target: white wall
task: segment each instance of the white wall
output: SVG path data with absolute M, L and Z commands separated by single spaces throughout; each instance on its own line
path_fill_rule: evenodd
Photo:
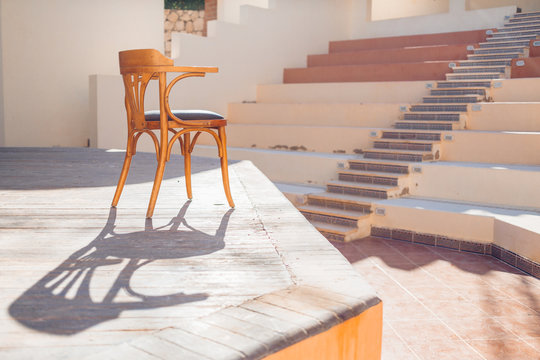
M 2 67 L 4 53 L 2 47 L 2 27 L 1 23 L 2 15 L 2 3 L 0 0 L 0 146 L 4 146 L 5 142 L 5 136 L 4 113 L 4 109 L 5 109 L 4 105 L 3 84 L 3 65 Z
M 88 138 L 94 137 L 91 141 L 95 147 L 95 124 L 91 124 L 88 100 L 89 74 L 118 74 L 118 51 L 133 48 L 155 48 L 163 51 L 163 0 L 24 0 L 1 0 L 0 5 L 1 46 L 3 58 L 2 69 L 4 88 L 4 119 L 6 146 L 86 146 Z
M 221 21 L 225 21 L 233 23 L 240 23 L 240 9 L 242 5 L 247 5 L 256 6 L 264 8 L 268 8 L 270 4 L 271 0 L 217 0 L 217 18 Z

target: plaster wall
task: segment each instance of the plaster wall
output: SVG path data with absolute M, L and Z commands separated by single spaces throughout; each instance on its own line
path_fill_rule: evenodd
M 481 111 L 473 111 L 469 112 L 469 116 L 467 122 L 467 129 L 474 130 L 510 132 L 540 132 L 540 119 L 538 115 L 540 112 L 540 101 L 536 102 L 505 102 L 481 103 Z M 527 92 L 517 91 L 512 95 L 518 97 L 521 92 L 526 96 Z
M 4 115 L 5 111 L 4 102 L 4 97 L 3 74 L 3 60 L 4 54 L 2 44 L 3 44 L 2 35 L 2 24 L 1 20 L 2 18 L 2 14 L 3 2 L 0 1 L 0 146 L 5 146 L 5 128 Z
M 97 0 L 93 1 L 73 0 L 52 0 L 48 1 L 34 0 L 2 0 L 0 13 L 4 109 L 5 146 L 86 146 L 90 138 L 90 146 L 96 146 L 96 132 L 89 110 L 89 75 L 97 73 L 104 74 L 118 74 L 118 51 L 133 48 L 154 48 L 163 50 L 163 2 L 159 0 Z M 124 136 L 122 132 L 115 136 Z
M 449 0 L 371 0 L 371 20 L 373 21 L 391 19 L 426 15 L 449 12 Z
M 234 23 L 240 23 L 241 19 L 240 11 L 243 5 L 257 6 L 263 8 L 267 8 L 270 6 L 271 0 L 218 0 L 217 5 L 217 18 L 223 21 Z

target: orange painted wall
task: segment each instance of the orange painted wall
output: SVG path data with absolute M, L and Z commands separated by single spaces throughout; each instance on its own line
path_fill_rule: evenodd
M 354 40 L 336 41 L 330 42 L 329 49 L 329 53 L 349 51 L 356 51 L 372 49 L 380 49 L 397 48 L 409 46 L 434 45 L 447 44 L 473 44 L 485 41 L 486 37 L 485 30 L 470 31 L 446 33 L 434 34 L 418 35 L 391 37 L 363 39 Z
M 350 360 L 354 359 L 371 360 L 381 359 L 382 333 L 382 302 L 377 305 L 367 310 L 363 313 L 336 326 L 327 331 L 304 340 L 280 351 L 265 358 L 265 360 Z
M 540 77 L 540 57 L 531 57 L 529 58 L 519 59 L 525 61 L 525 66 L 516 66 L 516 61 L 518 60 L 513 60 L 512 63 L 511 74 L 511 78 L 521 78 Z

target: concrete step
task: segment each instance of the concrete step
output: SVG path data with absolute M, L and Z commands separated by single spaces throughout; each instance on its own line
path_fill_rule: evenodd
M 495 43 L 511 41 L 515 41 L 528 40 L 535 39 L 539 37 L 539 35 L 535 33 L 530 33 L 532 34 L 520 35 L 503 36 L 495 37 L 490 37 L 486 38 L 486 42 L 491 43 Z
M 486 54 L 468 54 L 467 56 L 469 60 L 496 60 L 506 59 L 504 60 L 521 58 L 525 55 L 522 53 L 517 52 L 515 53 L 508 53 Z
M 489 80 L 507 78 L 507 75 L 503 73 L 493 72 L 487 72 L 485 73 L 450 73 L 446 74 L 446 78 L 449 80 L 474 80 L 491 79 Z
M 524 20 L 526 19 L 518 19 L 521 21 L 513 21 L 515 22 L 509 21 L 503 25 L 505 29 L 519 27 L 536 26 L 540 26 L 540 18 L 536 19 L 528 18 L 530 19 Z
M 464 88 L 442 89 L 432 89 L 430 92 L 432 96 L 456 96 L 475 95 L 480 97 L 484 100 L 487 96 L 487 92 L 486 88 L 480 87 L 474 88 Z
M 486 66 L 511 66 L 513 60 L 509 59 L 489 59 L 487 60 L 462 60 L 458 61 L 458 66 L 461 67 L 465 67 Z
M 509 67 L 504 65 L 502 66 L 495 66 L 470 65 L 466 66 L 457 66 L 453 68 L 452 67 L 453 73 L 501 73 L 505 74 L 509 71 Z
M 409 150 L 402 150 L 384 149 L 372 148 L 370 149 L 364 149 L 364 158 L 377 159 L 381 159 L 403 161 L 419 162 L 423 161 L 436 160 L 439 156 L 438 152 L 434 155 L 432 151 L 428 151 L 422 150 L 423 151 Z
M 441 133 L 437 132 L 420 132 L 409 130 L 398 131 L 390 130 L 383 130 L 381 138 L 384 139 L 412 140 L 425 141 L 441 141 Z
M 512 31 L 506 31 L 494 32 L 491 36 L 492 38 L 513 37 L 519 36 L 536 35 L 534 36 L 539 35 L 540 32 L 537 30 L 516 30 Z
M 540 16 L 540 11 L 530 11 L 532 12 L 527 12 L 515 13 L 512 18 L 515 19 L 520 19 L 530 17 Z
M 527 47 L 529 44 L 529 39 L 523 39 L 519 40 L 511 40 L 492 42 L 494 41 L 479 43 L 479 47 L 482 48 L 488 48 L 509 47 Z
M 338 171 L 338 180 L 342 181 L 359 182 L 357 183 L 373 184 L 395 186 L 400 186 L 406 179 L 408 175 L 406 174 L 390 174 L 385 172 L 367 171 L 355 170 L 349 169 L 349 170 Z
M 356 231 L 357 227 L 343 226 L 310 220 L 310 223 L 324 236 L 331 241 L 344 241 L 349 233 Z
M 359 218 L 366 215 L 365 213 L 356 211 L 346 210 L 310 205 L 304 205 L 297 208 L 308 220 L 335 225 L 349 227 L 353 228 L 357 226 L 357 222 Z
M 423 121 L 421 122 L 400 120 L 394 124 L 396 129 L 403 130 L 426 130 L 445 131 L 458 130 L 464 127 L 457 122 L 443 121 L 432 122 L 434 121 Z
M 368 197 L 378 199 L 385 199 L 394 197 L 399 196 L 400 192 L 399 188 L 396 186 L 390 186 L 370 184 L 364 184 L 352 182 L 340 181 L 332 181 L 327 184 L 328 192 L 361 196 L 364 197 Z
M 493 85 L 491 80 L 462 80 L 454 79 L 456 80 L 436 81 L 436 88 L 439 89 L 459 88 L 482 87 L 489 88 Z
M 316 206 L 329 208 L 355 211 L 367 214 L 371 212 L 371 203 L 373 199 L 371 198 L 345 194 L 326 192 L 322 192 L 314 194 L 307 194 L 307 204 Z
M 515 16 L 508 19 L 508 23 L 517 23 L 525 21 L 537 20 L 540 21 L 540 13 L 537 14 L 539 15 L 527 15 L 528 13 L 526 15 L 520 16 L 519 17 Z
M 434 142 L 428 142 L 420 140 L 409 140 L 387 139 L 382 139 L 374 141 L 374 148 L 377 149 L 401 150 L 424 151 L 432 151 Z
M 451 104 L 445 103 L 447 104 L 414 104 L 409 107 L 410 112 L 439 112 L 437 113 L 444 112 L 467 112 L 469 108 L 467 104 Z
M 377 160 L 369 159 L 363 158 L 365 159 L 352 159 L 348 161 L 349 169 L 353 170 L 368 171 L 373 171 L 389 173 L 394 174 L 409 174 L 409 164 L 407 163 L 379 159 Z
M 528 56 L 528 50 L 526 47 L 522 46 L 509 46 L 507 47 L 497 47 L 481 48 L 477 48 L 473 50 L 475 55 L 476 54 L 504 54 L 508 53 L 512 54 L 519 53 L 523 54 L 524 56 Z
M 469 95 L 437 95 L 427 96 L 423 97 L 423 103 L 474 103 L 479 102 L 485 100 L 485 96 L 472 94 L 474 95 L 467 94 Z
M 526 31 L 539 31 L 540 33 L 540 24 L 527 25 L 523 25 L 519 24 L 521 25 L 511 26 L 506 26 L 497 29 L 499 33 L 504 32 L 513 32 L 517 31 L 521 32 Z

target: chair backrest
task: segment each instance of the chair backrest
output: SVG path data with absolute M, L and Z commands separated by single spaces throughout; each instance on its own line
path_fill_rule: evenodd
M 144 128 L 145 120 L 144 111 L 144 98 L 146 89 L 149 81 L 153 79 L 157 79 L 156 67 L 163 66 L 170 66 L 174 65 L 173 60 L 166 57 L 158 51 L 154 49 L 138 49 L 119 52 L 119 57 L 120 71 L 122 75 L 125 89 L 125 104 L 128 117 L 128 129 L 136 128 L 139 129 Z

